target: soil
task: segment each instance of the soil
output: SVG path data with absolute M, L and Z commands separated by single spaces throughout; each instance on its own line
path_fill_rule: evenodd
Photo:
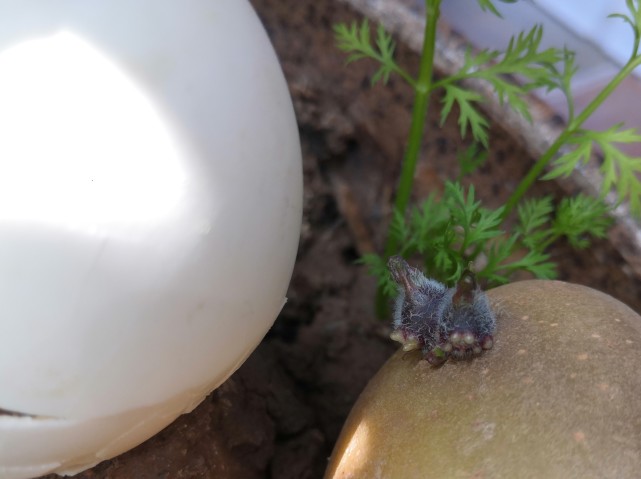
M 388 86 L 369 86 L 374 67 L 364 61 L 345 67 L 344 56 L 334 49 L 331 25 L 338 21 L 354 21 L 360 17 L 345 4 L 334 0 L 252 0 L 278 53 L 289 84 L 299 122 L 304 162 L 304 214 L 299 251 L 286 305 L 267 337 L 240 369 L 197 408 L 136 449 L 76 476 L 81 478 L 146 479 L 157 478 L 280 479 L 321 478 L 334 443 L 349 410 L 371 376 L 396 349 L 389 339 L 389 325 L 374 318 L 375 282 L 362 267 L 353 263 L 361 254 L 381 249 L 410 120 L 412 91 L 400 81 L 393 78 Z M 641 300 L 635 295 L 641 284 L 606 238 L 587 251 L 575 252 L 563 243 L 550 252 L 559 265 L 559 278 L 601 289 L 641 311 Z M 432 107 L 427 124 L 426 142 L 416 177 L 415 201 L 442 189 L 443 180 L 457 175 L 456 154 L 469 145 L 461 140 L 454 115 L 441 127 L 437 110 Z M 507 133 L 493 126 L 489 162 L 468 180 L 488 206 L 496 206 L 504 201 L 533 160 Z M 401 44 L 397 47 L 399 62 L 415 72 L 417 56 Z M 531 194 L 561 195 L 563 191 L 555 182 L 540 183 Z

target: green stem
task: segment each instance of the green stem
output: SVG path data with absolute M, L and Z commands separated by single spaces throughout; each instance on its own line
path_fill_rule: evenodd
M 605 100 L 632 71 L 641 64 L 641 54 L 631 59 L 596 97 L 587 106 L 580 114 L 569 123 L 565 129 L 548 149 L 536 162 L 525 177 L 520 183 L 507 201 L 502 217 L 504 219 L 508 216 L 531 186 L 538 179 L 545 168 L 556 155 L 562 146 L 580 129 L 583 124 Z
M 395 202 L 395 211 L 405 212 L 410 200 L 416 166 L 422 142 L 425 122 L 429 104 L 429 98 L 431 89 L 436 36 L 436 27 L 440 11 L 440 0 L 435 0 L 432 5 L 427 0 L 427 21 L 425 27 L 423 45 L 418 79 L 415 84 L 415 99 L 408 142 L 403 162 L 402 169 Z M 384 252 L 386 258 L 397 252 L 398 243 L 388 232 L 388 239 Z
M 394 207 L 396 211 L 404 213 L 408 206 L 411 194 L 417 162 L 421 147 L 433 78 L 433 68 L 436 39 L 437 24 L 440 13 L 440 6 L 441 0 L 426 0 L 426 7 L 427 17 L 424 32 L 424 37 L 420 62 L 418 79 L 413 85 L 415 92 L 415 98 L 408 142 L 404 158 Z M 398 242 L 389 231 L 383 257 L 388 258 L 398 251 Z M 384 317 L 387 310 L 387 303 L 380 287 L 377 293 L 376 308 L 379 317 Z

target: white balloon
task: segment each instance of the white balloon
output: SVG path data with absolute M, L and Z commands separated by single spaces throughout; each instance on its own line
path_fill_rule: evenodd
M 55 471 L 76 471 L 133 447 L 191 408 L 232 373 L 254 349 L 282 308 L 296 253 L 301 216 L 302 184 L 300 149 L 293 110 L 284 78 L 265 32 L 246 0 L 95 0 L 0 0 L 0 307 L 0 409 L 18 412 L 24 416 L 0 416 L 0 478 L 18 478 Z

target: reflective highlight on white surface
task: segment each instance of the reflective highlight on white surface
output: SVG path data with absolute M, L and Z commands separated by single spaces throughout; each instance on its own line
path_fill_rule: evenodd
M 49 223 L 90 232 L 101 225 L 135 221 L 149 223 L 174 214 L 185 188 L 185 174 L 175 142 L 168 127 L 138 86 L 103 54 L 81 38 L 68 31 L 47 38 L 28 41 L 0 52 L 0 130 L 3 134 L 0 144 L 0 220 L 31 221 Z M 72 140 L 60 132 L 73 132 Z
M 261 340 L 282 307 L 294 262 L 300 225 L 302 194 L 300 146 L 289 94 L 273 50 L 249 3 L 244 0 L 141 0 L 133 3 L 126 0 L 0 0 L 0 306 L 0 408 L 30 414 L 34 418 L 0 416 L 0 479 L 16 479 L 54 471 L 76 472 L 138 444 L 199 402 L 234 371 Z

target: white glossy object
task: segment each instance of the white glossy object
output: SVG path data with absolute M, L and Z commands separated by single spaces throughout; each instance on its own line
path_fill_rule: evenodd
M 246 0 L 0 0 L 0 349 L 0 408 L 34 417 L 0 416 L 0 478 L 22 478 L 54 471 L 76 472 L 136 445 L 197 404 L 236 369 L 259 342 L 282 307 L 295 258 L 300 222 L 302 194 L 300 148 L 290 98 L 274 52 L 255 14 Z

